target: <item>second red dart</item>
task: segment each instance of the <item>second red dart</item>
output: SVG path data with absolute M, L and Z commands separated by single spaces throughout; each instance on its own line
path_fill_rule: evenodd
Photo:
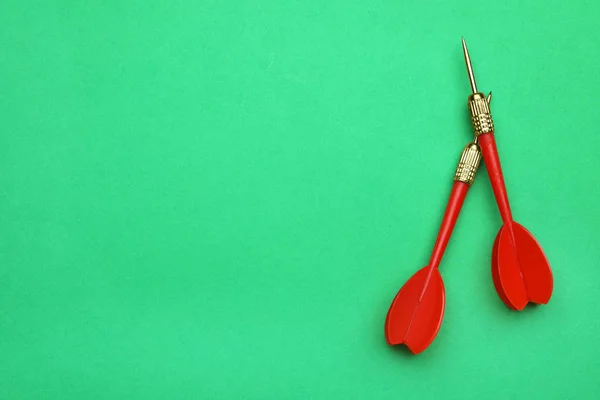
M 438 268 L 451 235 L 469 188 L 473 181 L 481 159 L 480 147 L 475 141 L 464 147 L 454 178 L 454 183 L 438 235 L 428 265 L 416 272 L 402 287 L 392 302 L 387 315 L 385 325 L 385 333 L 387 342 L 391 345 L 403 344 L 415 354 L 422 352 L 433 342 L 441 326 L 445 305 L 445 288 Z
M 540 245 L 530 232 L 521 225 L 513 220 L 494 136 L 494 127 L 488 102 L 483 94 L 478 92 L 470 58 L 464 38 L 462 42 L 465 60 L 473 94 L 469 96 L 468 104 L 475 135 L 479 141 L 484 162 L 486 166 L 497 203 L 504 224 L 498 233 L 493 246 L 492 255 L 492 276 L 496 290 L 503 301 L 509 308 L 522 311 L 529 302 L 537 304 L 546 304 L 550 300 L 553 290 L 553 275 L 548 261 Z

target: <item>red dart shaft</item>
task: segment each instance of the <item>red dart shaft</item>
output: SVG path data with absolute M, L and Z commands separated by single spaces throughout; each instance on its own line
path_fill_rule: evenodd
M 448 243 L 469 188 L 473 181 L 481 159 L 481 152 L 478 143 L 469 143 L 463 150 L 456 171 L 454 178 L 454 183 L 446 209 L 428 265 L 430 269 L 438 268 Z
M 454 183 L 446 209 L 431 256 L 429 263 L 429 268 L 437 268 L 440 263 L 452 233 L 454 227 L 463 204 L 469 188 L 469 184 L 459 181 Z
M 482 155 L 487 168 L 490 180 L 503 222 L 509 226 L 513 220 L 506 189 L 495 140 L 493 132 L 489 132 L 479 136 L 479 140 L 481 148 Z

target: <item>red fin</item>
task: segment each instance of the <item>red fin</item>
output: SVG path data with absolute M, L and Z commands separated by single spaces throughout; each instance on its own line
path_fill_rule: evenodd
M 418 271 L 400 290 L 391 305 L 386 320 L 385 329 L 386 339 L 390 345 L 404 344 L 415 354 L 422 352 L 433 342 L 440 328 L 443 318 L 445 302 L 445 291 L 443 281 L 438 269 L 432 269 L 425 267 Z
M 529 301 L 538 304 L 544 304 L 548 303 L 552 295 L 553 289 L 553 275 L 548 261 L 540 245 L 530 232 L 518 223 L 513 222 L 513 228 L 518 250 L 518 254 L 521 270 L 527 291 Z
M 509 301 L 504 291 L 500 282 L 500 279 L 498 271 L 498 244 L 500 236 L 500 231 L 494 242 L 492 253 L 492 267 L 491 269 L 494 286 L 498 294 L 503 302 L 510 308 L 516 310 L 516 309 Z
M 517 310 L 522 310 L 528 302 L 527 292 L 523 280 L 516 250 L 511 237 L 510 230 L 505 224 L 500 230 L 498 234 L 497 269 L 500 285 L 502 289 L 499 293 L 502 298 L 501 291 L 504 295 L 506 305 Z
M 506 225 L 501 228 L 496 241 L 492 263 L 493 275 L 496 274 L 495 281 L 496 288 L 498 293 L 507 306 L 521 311 L 528 302 L 543 304 L 547 303 L 552 295 L 553 283 L 552 273 L 548 262 L 539 244 L 527 230 L 519 224 L 513 221 L 512 226 L 514 237 L 514 245 L 510 230 Z

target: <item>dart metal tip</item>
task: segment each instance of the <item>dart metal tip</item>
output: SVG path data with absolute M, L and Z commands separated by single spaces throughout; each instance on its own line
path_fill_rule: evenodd
M 474 75 L 472 67 L 472 65 L 467 46 L 464 37 L 462 37 L 462 44 L 464 56 L 471 87 L 473 93 L 477 93 L 478 92 Z

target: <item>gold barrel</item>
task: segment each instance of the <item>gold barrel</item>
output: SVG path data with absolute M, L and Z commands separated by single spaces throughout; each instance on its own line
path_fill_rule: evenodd
M 469 96 L 468 102 L 468 106 L 474 131 L 475 137 L 477 137 L 482 134 L 492 132 L 494 131 L 494 127 L 489 105 L 489 103 L 484 94 L 478 92 Z
M 481 159 L 481 151 L 480 147 L 477 143 L 473 142 L 468 144 L 467 144 L 462 153 L 455 173 L 454 180 L 456 182 L 463 182 L 469 185 L 473 183 L 477 169 L 478 169 Z

